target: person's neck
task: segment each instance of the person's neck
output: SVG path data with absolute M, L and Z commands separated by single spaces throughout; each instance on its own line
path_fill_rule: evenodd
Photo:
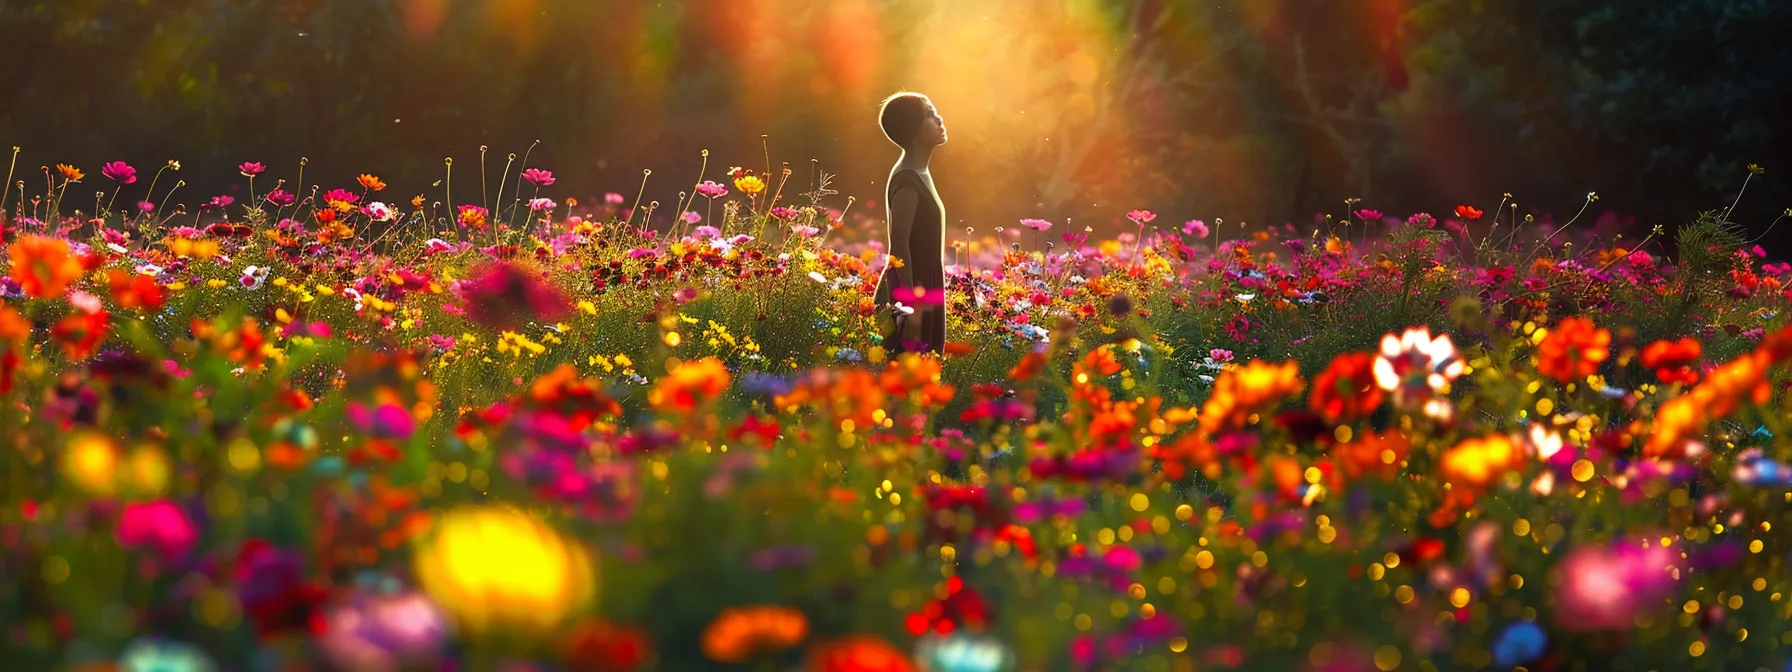
M 933 150 L 933 147 L 917 147 L 915 148 L 905 148 L 897 164 L 898 170 L 912 170 L 923 173 L 927 172 Z

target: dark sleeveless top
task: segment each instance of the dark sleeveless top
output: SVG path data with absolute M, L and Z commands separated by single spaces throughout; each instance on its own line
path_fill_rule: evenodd
M 944 214 L 943 203 L 928 183 L 914 171 L 905 169 L 894 173 L 886 190 L 886 221 L 894 218 L 889 206 L 898 191 L 912 188 L 919 197 L 908 239 L 910 258 L 901 260 L 911 272 L 915 284 L 928 290 L 929 294 L 943 292 L 945 284 L 943 262 L 945 253 Z M 928 310 L 918 310 L 914 316 L 921 319 L 922 338 L 928 349 L 937 351 L 943 347 L 945 333 L 944 306 L 936 304 Z M 892 290 L 898 281 L 893 269 L 886 269 L 880 279 L 875 299 L 881 309 L 886 309 L 892 301 Z M 899 352 L 903 348 L 898 344 L 893 344 Z

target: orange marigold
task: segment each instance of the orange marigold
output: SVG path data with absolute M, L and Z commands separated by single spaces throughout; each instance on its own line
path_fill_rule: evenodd
M 1373 370 L 1377 355 L 1370 352 L 1354 352 L 1340 355 L 1332 360 L 1328 367 L 1316 377 L 1309 399 L 1309 408 L 1332 422 L 1346 421 L 1367 416 L 1383 403 L 1384 392 L 1375 382 Z
M 1545 337 L 1538 347 L 1538 370 L 1545 375 L 1565 383 L 1583 379 L 1596 373 L 1598 368 L 1610 355 L 1611 334 L 1608 329 L 1598 328 L 1591 319 L 1580 317 L 1569 317 L 1562 320 Z
M 663 412 L 688 413 L 695 410 L 727 389 L 732 379 L 722 362 L 711 356 L 697 360 L 681 362 L 670 371 L 649 394 L 648 401 L 654 409 Z
M 83 264 L 70 250 L 68 242 L 62 239 L 33 234 L 21 236 L 12 243 L 8 251 L 11 264 L 10 276 L 28 296 L 40 298 L 58 296 L 64 292 L 69 284 L 80 278 L 83 271 Z

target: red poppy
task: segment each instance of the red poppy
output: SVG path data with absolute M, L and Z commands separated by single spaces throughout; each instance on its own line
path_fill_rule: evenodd
M 1309 399 L 1309 408 L 1331 422 L 1346 421 L 1367 416 L 1375 411 L 1383 401 L 1384 393 L 1375 382 L 1373 372 L 1376 355 L 1370 352 L 1353 352 L 1339 355 L 1316 377 Z

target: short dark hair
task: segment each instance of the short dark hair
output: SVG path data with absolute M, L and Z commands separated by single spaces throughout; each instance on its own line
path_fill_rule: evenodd
M 880 109 L 880 124 L 885 135 L 892 142 L 905 148 L 913 141 L 928 114 L 927 107 L 929 100 L 925 95 L 911 92 L 898 92 L 883 100 Z

